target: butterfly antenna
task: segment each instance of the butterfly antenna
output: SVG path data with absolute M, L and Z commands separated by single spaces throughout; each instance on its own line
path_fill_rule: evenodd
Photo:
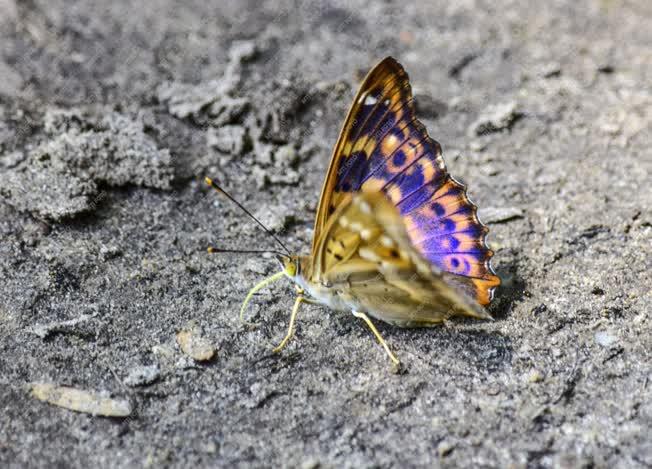
M 270 253 L 278 256 L 285 257 L 287 255 L 279 251 L 273 250 L 260 250 L 238 249 L 229 249 L 217 248 L 210 245 L 207 249 L 208 253 L 226 253 L 249 254 L 261 254 Z
M 291 256 L 291 253 L 281 240 L 269 229 L 248 210 L 244 206 L 218 185 L 211 179 L 209 177 L 205 177 L 204 179 L 206 183 L 218 192 L 225 196 L 253 220 L 269 235 L 281 246 L 288 256 Z M 214 248 L 209 248 L 209 252 L 238 252 L 234 251 L 216 250 L 210 251 Z M 261 251 L 247 251 L 249 252 L 261 252 Z M 264 252 L 273 252 L 271 251 L 262 251 Z M 239 251 L 242 252 L 248 252 L 246 251 Z

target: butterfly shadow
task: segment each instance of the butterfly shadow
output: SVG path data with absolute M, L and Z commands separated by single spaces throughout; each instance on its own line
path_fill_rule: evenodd
M 431 362 L 433 366 L 440 366 L 443 358 L 443 363 L 465 362 L 475 370 L 483 370 L 488 373 L 500 372 L 511 363 L 513 354 L 513 347 L 511 338 L 495 330 L 483 330 L 481 324 L 472 319 L 457 319 L 453 322 L 457 325 L 450 328 L 446 327 L 427 329 L 400 330 L 397 335 L 399 340 L 414 341 L 415 349 L 421 355 L 425 357 L 436 357 Z M 501 285 L 495 293 L 494 300 L 488 308 L 489 312 L 496 321 L 506 320 L 511 314 L 515 303 L 522 301 L 526 290 L 526 283 L 519 271 L 519 265 L 516 258 L 502 263 L 500 267 L 496 269 L 496 273 L 501 279 Z M 427 340 L 423 340 L 422 334 L 427 336 Z M 469 329 L 465 329 L 465 324 L 469 324 Z M 391 335 L 390 328 L 385 331 Z
M 439 366 L 443 363 L 466 363 L 466 366 L 489 373 L 499 372 L 507 368 L 512 361 L 513 352 L 512 339 L 498 332 L 481 330 L 482 323 L 472 319 L 458 319 L 451 320 L 451 327 L 440 325 L 435 327 L 413 328 L 401 328 L 379 321 L 374 322 L 380 333 L 391 345 L 400 356 L 402 350 L 409 350 L 422 358 L 433 366 Z M 337 335 L 351 337 L 356 335 L 362 338 L 369 334 L 364 324 L 353 321 L 344 314 L 333 316 Z M 469 328 L 465 329 L 467 324 Z
M 501 284 L 494 293 L 494 299 L 490 306 L 487 308 L 489 312 L 495 320 L 500 321 L 507 319 L 511 314 L 515 303 L 522 301 L 525 295 L 527 285 L 525 279 L 520 275 L 519 266 L 517 259 L 513 259 L 502 263 L 496 270 L 496 274 L 501 278 Z
M 410 348 L 413 353 L 418 355 L 432 366 L 441 367 L 444 363 L 447 368 L 455 363 L 465 363 L 464 368 L 468 367 L 477 370 L 483 370 L 487 373 L 499 372 L 508 368 L 512 361 L 513 353 L 512 339 L 496 331 L 486 331 L 479 329 L 464 329 L 465 320 L 455 321 L 460 324 L 453 327 L 440 326 L 442 327 L 414 329 L 405 329 L 393 334 L 393 341 L 400 343 L 410 343 Z
M 464 362 L 474 369 L 491 373 L 503 371 L 512 361 L 513 347 L 511 338 L 495 330 L 482 330 L 482 323 L 472 319 L 458 318 L 451 320 L 453 327 L 413 328 L 403 329 L 378 321 L 374 321 L 382 336 L 393 344 L 410 344 L 414 352 L 430 361 L 427 357 L 433 357 L 431 364 L 439 367 L 442 362 Z M 496 321 L 507 320 L 511 314 L 514 304 L 522 300 L 526 290 L 526 283 L 520 274 L 518 262 L 514 259 L 503 262 L 496 272 L 500 276 L 502 283 L 495 293 L 494 299 L 488 310 Z M 361 334 L 365 326 L 354 321 L 344 314 L 333 315 L 339 335 Z

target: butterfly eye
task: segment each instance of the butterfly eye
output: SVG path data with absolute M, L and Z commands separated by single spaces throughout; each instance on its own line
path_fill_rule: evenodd
M 287 260 L 284 264 L 284 269 L 286 274 L 290 277 L 294 277 L 297 273 L 297 264 L 288 259 Z

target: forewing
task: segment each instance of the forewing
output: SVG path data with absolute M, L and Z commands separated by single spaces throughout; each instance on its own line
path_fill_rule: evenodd
M 372 69 L 364 79 L 353 101 L 335 146 L 322 190 L 316 217 L 313 241 L 313 253 L 321 233 L 331 216 L 344 201 L 346 194 L 359 191 L 364 177 L 370 176 L 374 167 L 370 157 L 385 133 L 393 129 L 398 122 L 408 122 L 413 114 L 412 96 L 408 77 L 402 66 L 391 57 L 387 57 Z

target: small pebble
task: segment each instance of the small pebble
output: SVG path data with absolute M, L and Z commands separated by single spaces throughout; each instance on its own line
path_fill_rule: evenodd
M 447 440 L 443 440 L 438 444 L 437 449 L 438 454 L 440 458 L 442 458 L 448 456 L 453 450 L 455 446 L 454 443 L 451 442 Z
M 37 324 L 28 329 L 28 331 L 36 335 L 42 339 L 44 339 L 54 333 L 67 333 L 76 330 L 76 327 L 92 318 L 92 315 L 84 314 L 74 319 L 63 321 L 53 322 L 46 324 Z
M 545 78 L 550 78 L 557 77 L 561 75 L 562 71 L 561 65 L 557 62 L 550 62 L 542 65 L 538 67 L 535 67 L 535 73 L 539 76 Z
M 207 111 L 207 112 L 210 117 L 210 122 L 213 127 L 221 127 L 230 124 L 235 124 L 241 122 L 244 115 L 251 105 L 250 101 L 246 98 L 232 98 L 227 96 L 223 96 L 211 104 Z
M 292 167 L 294 165 L 298 162 L 298 153 L 294 146 L 290 144 L 286 144 L 278 147 L 275 153 L 275 162 L 277 167 L 284 168 Z
M 102 245 L 99 250 L 100 258 L 104 261 L 112 259 L 118 257 L 122 254 L 122 250 L 118 246 L 114 245 Z
M 489 106 L 483 112 L 469 128 L 469 134 L 477 136 L 510 128 L 512 124 L 516 121 L 520 114 L 517 110 L 517 103 L 511 100 L 510 102 Z
M 595 340 L 600 346 L 605 347 L 609 347 L 614 344 L 617 340 L 617 338 L 611 334 L 605 331 L 597 331 L 594 336 Z
M 124 384 L 131 387 L 144 386 L 151 384 L 157 380 L 160 376 L 160 371 L 158 365 L 151 365 L 147 366 L 140 366 L 132 369 L 124 380 Z
M 175 354 L 173 349 L 170 347 L 163 345 L 155 345 L 157 346 L 153 346 L 151 350 L 153 354 L 159 357 L 162 357 L 166 359 L 170 359 L 174 357 Z
M 300 180 L 300 174 L 296 170 L 290 169 L 284 169 L 282 174 L 273 174 L 269 175 L 269 180 L 270 184 L 292 185 L 296 185 Z
M 264 166 L 268 166 L 272 164 L 275 148 L 273 145 L 257 141 L 255 144 L 255 148 L 254 155 L 257 162 Z
M 198 335 L 194 331 L 188 330 L 183 330 L 177 334 L 176 339 L 182 351 L 187 355 L 196 361 L 210 361 L 215 355 L 215 349 L 206 339 Z
M 246 40 L 234 42 L 229 52 L 229 58 L 230 62 L 234 63 L 238 63 L 245 62 L 253 58 L 257 52 L 257 48 L 255 42 Z
M 309 458 L 301 464 L 301 468 L 304 469 L 319 469 L 321 466 L 319 459 L 315 458 Z
M 480 152 L 486 149 L 487 148 L 487 144 L 478 140 L 474 140 L 470 142 L 468 146 L 470 150 L 476 152 Z
M 228 125 L 218 128 L 210 128 L 206 135 L 207 145 L 225 153 L 229 153 L 238 155 L 242 153 L 246 145 L 246 130 L 244 127 L 237 125 Z
M 532 383 L 536 383 L 541 382 L 544 380 L 544 375 L 537 369 L 532 369 L 528 374 L 527 378 L 528 382 Z
M 199 443 L 199 450 L 204 453 L 209 454 L 215 454 L 217 451 L 217 446 L 214 441 L 210 441 L 206 442 L 203 442 Z
M 479 216 L 483 222 L 490 223 L 496 223 L 505 222 L 523 217 L 524 214 L 522 209 L 515 207 L 488 207 L 480 210 Z

